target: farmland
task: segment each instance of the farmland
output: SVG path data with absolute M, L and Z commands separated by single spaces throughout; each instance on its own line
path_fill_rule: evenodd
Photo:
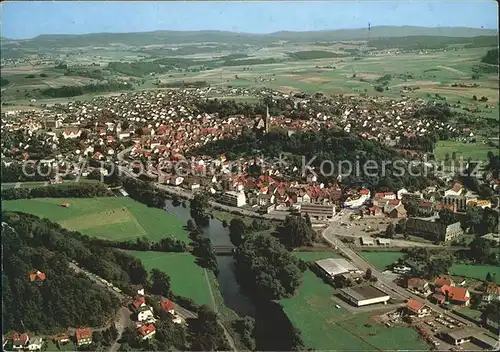
M 126 251 L 130 254 L 140 259 L 147 270 L 158 269 L 168 274 L 171 280 L 171 288 L 173 293 L 193 299 L 198 304 L 206 304 L 214 308 L 211 300 L 209 283 L 203 269 L 195 263 L 195 257 L 189 253 L 168 253 L 154 252 Z
M 294 326 L 300 330 L 306 346 L 318 350 L 382 350 L 405 349 L 427 349 L 426 344 L 420 340 L 415 330 L 403 327 L 397 327 L 389 329 L 374 321 L 369 313 L 353 313 L 343 308 L 336 309 L 336 302 L 333 298 L 333 288 L 324 282 L 309 270 L 304 273 L 303 282 L 294 296 L 279 302 Z M 310 252 L 312 253 L 294 253 L 303 260 L 316 260 L 328 257 L 335 257 L 335 253 Z
M 14 211 L 20 211 L 33 214 L 43 218 L 58 222 L 61 226 L 87 235 L 110 240 L 128 240 L 145 236 L 154 241 L 170 236 L 188 243 L 187 233 L 183 230 L 183 224 L 174 216 L 160 209 L 150 208 L 129 198 L 101 197 L 103 198 L 71 198 L 65 199 L 53 198 L 12 200 L 2 202 L 3 210 Z M 62 202 L 67 202 L 71 205 L 67 208 L 61 207 Z

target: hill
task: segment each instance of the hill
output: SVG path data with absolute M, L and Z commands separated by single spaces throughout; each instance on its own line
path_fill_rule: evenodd
M 222 31 L 162 31 L 127 33 L 97 33 L 81 35 L 42 35 L 26 40 L 10 40 L 2 38 L 1 42 L 2 46 L 14 46 L 25 49 L 64 47 L 109 46 L 119 44 L 133 46 L 197 43 L 255 44 L 256 45 L 269 44 L 281 41 L 302 42 L 356 40 L 365 40 L 369 37 L 373 38 L 419 36 L 469 37 L 482 36 L 495 36 L 499 34 L 496 30 L 459 27 L 447 27 L 435 28 L 404 26 L 398 27 L 381 26 L 372 28 L 368 34 L 368 28 L 330 30 L 301 32 L 283 31 L 266 34 L 241 33 Z
M 65 239 L 60 229 L 52 224 L 26 214 L 2 213 L 2 234 L 3 250 L 2 291 L 4 302 L 2 311 L 4 331 L 25 330 L 35 333 L 54 333 L 63 331 L 70 327 L 101 327 L 114 315 L 120 304 L 119 300 L 108 291 L 95 285 L 83 274 L 77 274 L 70 268 L 67 253 L 61 248 L 66 245 L 71 246 L 77 244 L 85 251 L 81 243 L 72 242 Z M 39 276 L 30 277 L 35 269 L 43 273 Z

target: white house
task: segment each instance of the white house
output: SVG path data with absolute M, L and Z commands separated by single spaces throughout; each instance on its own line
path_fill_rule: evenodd
M 222 197 L 222 199 L 226 204 L 237 207 L 240 207 L 246 204 L 246 197 L 244 193 L 242 192 L 226 191 Z
M 28 350 L 31 351 L 39 351 L 41 350 L 43 345 L 43 341 L 42 337 L 32 337 L 34 338 L 30 339 L 28 346 Z
M 147 323 L 153 323 L 157 320 L 154 317 L 154 315 L 151 309 L 151 307 L 147 306 L 140 308 L 138 312 L 138 321 L 140 321 L 142 323 L 146 322 Z
M 81 136 L 81 130 L 75 131 L 67 130 L 62 133 L 62 137 L 65 139 L 75 139 Z

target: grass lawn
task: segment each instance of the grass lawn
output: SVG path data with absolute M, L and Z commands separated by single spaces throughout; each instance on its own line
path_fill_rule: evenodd
M 212 300 L 210 296 L 209 285 L 203 269 L 195 263 L 195 257 L 189 253 L 173 253 L 151 252 L 135 251 L 127 250 L 128 253 L 140 259 L 147 270 L 158 269 L 168 274 L 171 280 L 171 287 L 173 293 L 193 299 L 198 304 L 206 304 L 213 308 Z
M 321 260 L 321 259 L 332 258 L 341 258 L 343 257 L 339 254 L 334 252 L 293 252 L 292 254 L 296 257 L 303 260 L 307 262 Z
M 341 350 L 346 351 L 351 350 L 388 350 L 403 349 L 428 350 L 416 331 L 409 328 L 393 328 L 389 329 L 371 320 L 371 316 L 366 313 L 355 314 L 342 308 L 335 308 L 336 302 L 333 298 L 333 288 L 326 284 L 309 270 L 304 273 L 303 283 L 294 296 L 280 301 L 281 305 L 294 326 L 300 330 L 306 346 L 318 350 Z M 371 324 L 371 328 L 363 327 L 367 323 Z
M 470 158 L 474 161 L 487 161 L 487 155 L 488 151 L 492 151 L 493 153 L 498 154 L 498 149 L 491 147 L 486 144 L 478 143 L 466 143 L 451 141 L 438 141 L 435 148 L 434 153 L 436 160 L 440 161 L 444 160 L 447 152 L 451 161 L 453 152 L 455 152 L 457 162 L 462 156 L 465 161 Z
M 477 265 L 457 264 L 453 264 L 450 270 L 451 274 L 454 275 L 464 277 L 472 278 L 484 281 L 488 272 L 490 272 L 492 276 L 495 274 L 497 278 L 500 278 L 500 267 L 491 266 L 483 265 Z
M 183 228 L 183 223 L 174 216 L 160 209 L 148 207 L 127 197 L 99 197 L 95 198 L 50 198 L 11 200 L 2 202 L 3 210 L 20 211 L 32 214 L 58 222 L 62 226 L 68 229 L 80 232 L 87 235 L 107 239 L 116 240 L 133 239 L 139 237 L 146 236 L 156 240 L 169 236 L 188 242 L 187 232 Z M 63 202 L 70 202 L 70 207 L 64 208 L 59 205 Z
M 375 268 L 382 271 L 386 269 L 390 265 L 396 261 L 404 256 L 404 254 L 400 252 L 359 252 L 360 256 L 364 259 L 370 263 L 375 266 Z
M 46 340 L 46 350 L 47 352 L 64 351 L 77 351 L 77 349 L 73 343 L 71 341 L 65 344 L 61 344 L 60 347 L 56 347 L 58 346 L 51 340 Z

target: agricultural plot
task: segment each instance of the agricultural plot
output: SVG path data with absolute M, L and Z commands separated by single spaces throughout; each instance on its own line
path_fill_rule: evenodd
M 318 350 L 366 350 L 392 350 L 401 349 L 426 350 L 427 346 L 419 337 L 416 331 L 406 327 L 387 328 L 372 320 L 370 315 L 366 313 L 355 314 L 342 308 L 336 309 L 336 302 L 333 298 L 333 288 L 325 283 L 310 271 L 305 271 L 303 283 L 294 296 L 280 301 L 281 305 L 294 326 L 300 330 L 306 346 Z
M 131 251 L 125 251 L 140 259 L 147 270 L 158 269 L 168 274 L 171 280 L 172 293 L 193 299 L 198 304 L 206 304 L 213 307 L 210 295 L 210 287 L 203 269 L 195 263 L 195 257 L 189 253 L 171 253 L 153 252 Z
M 445 160 L 447 153 L 450 161 L 454 152 L 456 156 L 455 160 L 459 161 L 461 157 L 465 162 L 470 158 L 474 161 L 488 161 L 487 155 L 489 151 L 498 154 L 498 149 L 482 143 L 466 143 L 451 141 L 438 141 L 434 151 L 434 155 L 437 161 L 441 161 Z
M 10 211 L 20 211 L 32 214 L 58 222 L 61 226 L 87 235 L 110 240 L 128 240 L 145 236 L 155 241 L 165 237 L 171 237 L 188 242 L 187 232 L 183 228 L 183 224 L 175 216 L 157 208 L 150 208 L 129 198 L 121 197 L 100 197 L 98 198 L 70 198 L 66 199 L 60 198 L 27 199 L 6 201 L 2 203 L 3 209 Z M 70 205 L 67 209 L 60 205 L 67 201 Z

